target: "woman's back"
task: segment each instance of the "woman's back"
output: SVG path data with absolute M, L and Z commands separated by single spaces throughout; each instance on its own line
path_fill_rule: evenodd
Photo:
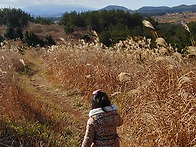
M 95 132 L 88 137 L 90 137 L 89 139 L 91 140 L 91 136 L 94 143 L 93 147 L 94 146 L 97 147 L 101 146 L 114 147 L 118 147 L 119 145 L 119 140 L 116 129 L 118 126 L 122 125 L 123 121 L 119 114 L 118 114 L 116 105 L 111 105 L 113 106 L 109 106 L 105 107 L 105 112 L 100 108 L 95 109 L 90 111 L 89 116 L 90 117 L 87 124 L 89 128 L 92 128 L 89 130 L 94 130 L 90 132 L 89 133 Z M 88 132 L 86 133 L 88 134 Z
M 99 89 L 99 90 L 94 91 L 91 99 L 92 105 L 92 110 L 90 110 L 89 114 L 89 118 L 87 124 L 86 131 L 82 145 L 82 147 L 119 147 L 119 138 L 117 134 L 116 128 L 124 123 L 123 122 L 123 121 L 119 114 L 118 115 L 117 109 L 118 109 L 116 105 L 111 105 L 111 103 L 106 94 Z

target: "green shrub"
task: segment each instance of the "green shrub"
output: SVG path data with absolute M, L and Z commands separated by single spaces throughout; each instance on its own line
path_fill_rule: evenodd
M 23 38 L 23 42 L 27 44 L 29 46 L 33 46 L 34 47 L 38 45 L 43 46 L 44 46 L 44 41 L 38 37 L 35 33 L 31 32 L 28 32 L 26 31 Z
M 75 30 L 75 26 L 73 25 L 68 24 L 64 27 L 64 31 L 69 34 L 73 33 Z
M 4 41 L 4 38 L 1 34 L 0 37 L 0 42 Z
M 39 24 L 46 25 L 51 25 L 52 24 L 52 20 L 46 18 L 40 17 L 36 17 L 34 20 L 34 22 Z
M 46 35 L 45 38 L 45 44 L 48 45 L 55 45 L 56 44 L 54 40 L 51 35 Z
M 40 46 L 42 47 L 46 45 L 54 45 L 55 43 L 55 42 L 51 35 L 47 35 L 46 34 L 45 39 L 46 40 L 42 39 L 34 33 L 32 32 L 28 32 L 26 31 L 23 38 L 23 42 L 27 44 L 27 46 L 31 46 L 35 47 L 36 46 Z
M 13 27 L 8 27 L 6 30 L 6 31 L 4 35 L 5 38 L 10 39 L 15 39 L 15 31 Z
M 6 31 L 4 35 L 5 38 L 10 39 L 14 39 L 18 38 L 22 39 L 23 37 L 22 29 L 18 27 L 16 28 L 12 28 L 14 27 L 9 26 Z

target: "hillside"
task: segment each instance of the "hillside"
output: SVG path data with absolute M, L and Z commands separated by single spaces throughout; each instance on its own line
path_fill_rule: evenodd
M 158 7 L 146 7 L 148 6 L 144 7 L 140 8 L 141 9 L 136 10 L 136 12 L 141 13 L 172 13 L 179 12 L 177 13 L 185 12 L 189 11 L 187 12 L 195 12 L 196 10 L 196 5 L 189 5 L 191 6 L 185 5 L 179 5 L 181 6 L 169 7 L 164 7 L 166 6 Z
M 186 12 L 184 11 L 192 12 L 196 12 L 196 5 L 189 5 L 191 6 L 185 5 L 181 5 L 179 6 L 173 7 L 171 12 Z
M 178 53 L 170 46 L 151 48 L 152 40 L 145 37 L 135 42 L 132 38 L 120 42 L 111 47 L 106 47 L 96 38 L 91 42 L 86 42 L 81 39 L 75 39 L 66 33 L 62 34 L 63 28 L 59 27 L 30 24 L 27 30 L 37 30 L 37 33 L 44 34 L 50 33 L 56 42 L 56 45 L 41 47 L 28 47 L 19 40 L 9 40 L 1 43 L 0 62 L 0 127 L 0 144 L 4 146 L 50 146 L 59 147 L 66 146 L 77 147 L 81 145 L 83 138 L 90 108 L 90 98 L 93 90 L 101 88 L 107 93 L 113 103 L 118 105 L 119 111 L 125 123 L 118 129 L 118 133 L 121 139 L 121 147 L 140 146 L 189 146 L 193 147 L 196 143 L 196 124 L 195 120 L 196 116 L 195 112 L 196 94 L 196 72 L 195 47 L 187 47 L 188 51 L 186 55 L 182 55 Z
M 113 5 L 109 5 L 111 6 L 108 6 L 100 10 L 121 10 L 127 12 L 127 11 L 131 13 L 139 13 L 146 16 L 146 15 L 149 16 L 158 15 L 156 14 L 162 15 L 168 13 L 174 13 L 191 12 L 195 12 L 196 10 L 196 5 L 182 5 L 173 7 L 161 6 L 157 7 L 149 6 L 145 6 L 140 8 L 136 10 L 132 10 L 128 8 L 121 6 Z
M 171 8 L 169 7 L 164 6 L 156 7 L 144 6 L 146 7 L 143 7 L 135 11 L 135 12 L 140 13 L 164 13 L 172 11 L 171 10 Z
M 164 15 L 159 16 L 159 15 L 152 16 L 152 18 L 156 21 L 160 23 L 168 23 L 177 24 L 181 24 L 182 20 L 183 21 L 187 23 L 196 22 L 196 12 L 183 12 L 181 13 L 167 13 Z

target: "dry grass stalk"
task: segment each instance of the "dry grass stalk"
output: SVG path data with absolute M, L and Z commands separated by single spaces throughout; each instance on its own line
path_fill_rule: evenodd
M 161 38 L 156 38 L 156 41 L 155 42 L 159 45 L 164 46 L 162 47 L 167 47 L 167 43 L 166 43 L 165 39 Z
M 196 46 L 195 41 L 191 32 L 187 24 L 183 21 L 181 21 L 182 26 L 186 29 L 184 30 L 187 30 L 189 32 L 192 45 L 193 46 L 195 47 Z
M 131 80 L 131 75 L 130 74 L 125 72 L 121 72 L 118 76 L 119 79 L 122 83 L 122 81 L 126 81 Z
M 115 49 L 105 50 L 95 44 L 76 44 L 65 42 L 63 44 L 53 46 L 48 49 L 43 49 L 42 59 L 44 68 L 53 84 L 58 85 L 63 85 L 61 90 L 70 89 L 75 89 L 88 100 L 92 92 L 96 89 L 101 88 L 110 95 L 115 95 L 111 98 L 113 103 L 117 103 L 121 114 L 124 120 L 124 124 L 119 130 L 119 135 L 121 138 L 123 147 L 136 146 L 194 146 L 196 143 L 195 133 L 196 134 L 195 120 L 196 116 L 195 112 L 196 74 L 195 62 L 189 61 L 184 64 L 170 56 L 163 56 L 157 52 L 151 50 L 147 40 L 143 39 L 138 42 L 129 39 L 117 45 L 124 50 L 117 53 Z M 9 112 L 9 116 L 16 114 L 17 119 L 26 114 L 21 108 L 15 98 L 20 98 L 23 93 L 22 103 L 23 102 L 41 114 L 47 119 L 53 117 L 51 124 L 55 124 L 56 121 L 62 125 L 61 120 L 55 115 L 57 110 L 53 113 L 51 108 L 49 112 L 45 109 L 43 101 L 28 99 L 28 95 L 24 95 L 24 92 L 19 89 L 16 83 L 16 78 L 11 74 L 15 72 L 12 67 L 18 68 L 23 66 L 19 60 L 22 59 L 17 52 L 14 57 L 12 62 L 12 57 L 7 58 L 9 54 L 1 54 L 1 69 L 10 74 L 0 74 L 0 92 L 4 94 L 0 96 L 1 112 Z M 120 80 L 117 78 L 120 72 Z M 144 58 L 138 59 L 139 55 Z M 44 115 L 46 111 L 50 114 Z M 58 131 L 61 132 L 63 128 Z M 82 141 L 83 136 L 80 137 Z M 15 108 L 14 112 L 12 108 Z M 63 114 L 58 111 L 59 114 Z M 125 82 L 120 82 L 126 80 Z
M 195 115 L 193 112 L 193 108 L 195 101 L 193 94 L 196 83 L 189 80 L 194 81 L 196 77 L 182 78 L 178 78 L 184 75 L 183 71 L 191 71 L 196 72 L 195 67 L 191 64 L 187 63 L 186 66 L 173 58 L 174 57 L 160 56 L 149 51 L 141 52 L 138 44 L 132 40 L 127 40 L 118 44 L 118 47 L 125 50 L 114 54 L 114 51 L 105 51 L 101 49 L 96 49 L 96 54 L 93 48 L 89 47 L 81 47 L 74 46 L 75 49 L 69 49 L 66 47 L 60 47 L 45 58 L 46 69 L 51 70 L 58 81 L 65 84 L 68 83 L 70 88 L 76 87 L 87 95 L 95 89 L 100 88 L 112 95 L 114 95 L 113 100 L 117 102 L 123 115 L 125 124 L 123 126 L 119 131 L 123 142 L 123 147 L 136 146 L 146 146 L 147 144 L 150 146 L 179 146 L 183 145 L 194 144 L 195 140 L 194 136 L 188 134 L 194 134 L 196 130 L 194 126 L 194 121 Z M 141 62 L 138 62 L 138 54 L 142 54 L 146 54 L 145 62 L 141 66 Z M 128 48 L 133 48 L 133 50 L 126 50 Z M 190 102 L 189 97 L 193 98 Z M 53 59 L 57 57 L 57 61 Z M 122 81 L 129 81 L 127 82 L 120 82 Z M 115 91 L 118 91 L 116 95 Z M 117 76 L 119 80 L 116 79 Z
M 195 56 L 196 56 L 196 47 L 194 47 L 190 46 L 190 48 L 189 46 L 187 50 L 188 54 L 188 55 Z
M 155 30 L 155 29 L 152 24 L 148 21 L 147 20 L 143 20 L 142 22 L 144 26 L 152 29 Z
M 190 34 L 191 32 L 187 24 L 183 21 L 181 21 L 182 26 L 186 29 L 184 30 L 187 30 Z
M 149 28 L 152 29 L 152 32 L 155 38 L 158 38 L 158 35 L 155 29 L 152 24 L 148 21 L 147 20 L 143 20 L 142 22 L 144 26 Z

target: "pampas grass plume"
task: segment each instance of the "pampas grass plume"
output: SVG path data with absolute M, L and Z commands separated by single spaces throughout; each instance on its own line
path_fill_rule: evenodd
M 185 22 L 181 21 L 182 26 L 186 29 L 184 30 L 186 30 L 190 33 L 191 33 L 189 28 L 187 24 Z
M 23 64 L 24 67 L 25 65 L 25 63 L 23 59 L 18 60 Z
M 148 21 L 147 20 L 143 20 L 142 22 L 144 26 L 152 29 L 155 30 L 155 29 L 152 24 Z
M 122 83 L 122 81 L 126 81 L 130 80 L 131 75 L 130 74 L 125 72 L 121 72 L 118 76 L 118 78 Z
M 164 40 L 166 39 L 164 39 L 160 37 L 161 38 L 157 38 L 155 42 L 159 45 L 163 46 L 164 47 L 168 46 L 167 45 L 166 41 Z

